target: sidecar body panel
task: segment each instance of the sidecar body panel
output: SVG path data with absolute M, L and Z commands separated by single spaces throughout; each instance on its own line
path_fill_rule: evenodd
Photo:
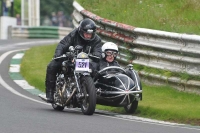
M 140 95 L 138 94 L 142 92 L 142 91 L 137 89 L 139 89 L 136 82 L 126 75 L 121 73 L 116 73 L 114 74 L 107 74 L 103 76 L 100 76 L 98 80 L 95 82 L 95 86 L 97 90 L 97 104 L 112 106 L 116 106 L 114 107 L 120 106 L 124 106 L 129 104 L 136 99 L 139 99 Z

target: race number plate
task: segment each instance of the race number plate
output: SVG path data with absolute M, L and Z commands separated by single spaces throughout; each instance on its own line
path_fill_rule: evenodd
M 76 59 L 76 64 L 75 71 L 89 71 L 89 59 Z

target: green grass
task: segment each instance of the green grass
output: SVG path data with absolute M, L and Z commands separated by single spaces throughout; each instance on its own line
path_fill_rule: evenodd
M 139 102 L 138 110 L 133 115 L 156 119 L 176 122 L 183 123 L 187 123 L 196 125 L 200 125 L 200 112 L 199 114 L 200 106 L 199 107 L 200 99 L 200 95 L 191 94 L 180 92 L 168 86 L 150 86 L 143 83 L 143 100 Z M 24 56 L 22 60 L 21 69 L 21 73 L 24 78 L 28 81 L 30 85 L 34 86 L 44 92 L 45 88 L 44 84 L 45 82 L 46 67 L 49 62 L 53 56 L 56 45 L 50 45 L 48 46 L 40 46 L 34 47 L 27 51 L 26 51 Z M 101 109 L 124 114 L 125 112 L 123 108 L 119 107 L 113 107 L 97 105 L 97 109 Z
M 46 69 L 47 65 L 52 58 L 54 53 L 54 51 L 56 47 L 56 45 L 49 45 L 51 46 L 46 46 L 34 47 L 29 50 L 25 52 L 25 58 L 22 59 L 21 69 L 21 73 L 23 76 L 29 83 L 37 88 L 38 88 L 42 91 L 45 91 L 45 81 Z
M 199 112 L 200 107 L 195 107 L 198 106 L 200 100 L 200 96 L 199 95 L 191 94 L 180 92 L 171 88 L 168 86 L 151 86 L 143 85 L 144 91 L 144 100 L 141 102 L 140 103 L 141 110 L 140 115 L 146 115 L 147 117 L 151 116 L 152 117 L 158 117 L 166 119 L 174 119 L 174 120 L 178 119 L 182 119 L 182 117 L 187 117 L 187 119 L 193 119 L 200 118 Z
M 137 27 L 144 28 L 160 30 L 164 30 L 165 31 L 181 33 L 196 34 L 200 35 L 200 24 L 199 26 L 200 20 L 200 4 L 199 0 L 124 0 L 114 0 L 116 1 L 110 0 L 77 0 L 85 9 L 101 17 L 111 20 L 123 23 Z

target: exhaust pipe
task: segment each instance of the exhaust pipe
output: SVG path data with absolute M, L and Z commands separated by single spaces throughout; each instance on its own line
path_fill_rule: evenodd
M 43 101 L 47 102 L 46 94 L 39 94 L 38 97 L 40 97 Z
M 77 89 L 78 88 L 74 88 L 73 92 L 72 93 L 65 103 L 65 106 L 68 104 L 74 94 Z M 38 97 L 40 97 L 43 101 L 47 102 L 46 94 L 39 94 Z
M 68 104 L 74 94 L 77 89 L 78 88 L 74 88 L 72 93 L 65 103 L 65 106 Z

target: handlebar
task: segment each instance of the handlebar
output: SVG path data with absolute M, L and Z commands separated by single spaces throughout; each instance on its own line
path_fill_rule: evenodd
M 65 52 L 67 53 L 60 56 L 53 58 L 53 60 L 54 60 L 62 58 L 69 57 L 75 54 L 71 52 Z M 100 57 L 92 55 L 93 54 L 89 54 L 88 57 L 90 57 L 92 59 L 99 60 L 100 58 Z
M 67 57 L 66 54 L 63 54 L 63 55 L 53 58 L 53 60 L 59 59 L 62 58 Z
M 100 57 L 89 54 L 88 57 L 98 59 L 100 59 Z

